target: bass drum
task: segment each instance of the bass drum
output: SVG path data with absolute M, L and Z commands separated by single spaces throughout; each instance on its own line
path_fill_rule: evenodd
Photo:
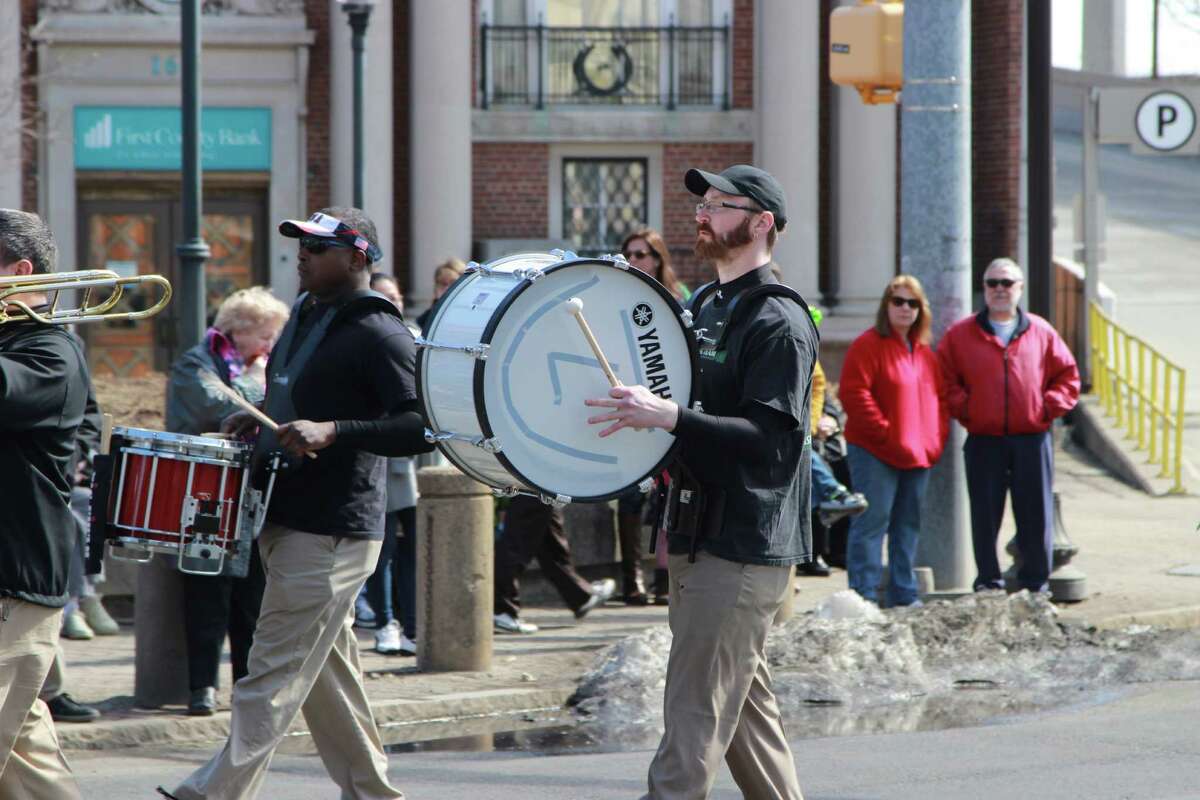
M 589 425 L 586 418 L 602 411 L 584 406 L 584 399 L 608 396 L 609 383 L 566 302 L 573 297 L 583 301 L 583 313 L 615 375 L 623 384 L 639 384 L 686 407 L 691 404 L 697 358 L 690 318 L 663 286 L 616 255 L 590 259 L 559 253 L 514 255 L 483 265 L 473 264 L 442 296 L 418 345 L 418 391 L 430 429 L 425 433 L 459 469 L 502 494 L 530 493 L 554 503 L 603 501 L 617 496 L 636 486 L 648 492 L 651 478 L 664 468 L 677 444 L 674 436 L 663 430 L 623 430 L 603 440 L 597 435 L 605 426 Z

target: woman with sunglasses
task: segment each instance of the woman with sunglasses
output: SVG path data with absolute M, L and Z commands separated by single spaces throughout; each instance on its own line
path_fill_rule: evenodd
M 876 603 L 882 571 L 881 556 L 883 537 L 888 536 L 889 579 L 886 596 L 888 606 L 909 606 L 919 602 L 913 569 L 920 523 L 920 510 L 930 468 L 940 457 L 948 431 L 948 417 L 939 365 L 930 346 L 932 314 L 920 281 L 908 274 L 893 277 L 883 294 L 874 325 L 851 344 L 842 369 L 839 396 L 848 418 L 845 428 L 850 470 L 856 490 L 867 496 L 868 510 L 853 519 L 849 532 L 846 559 L 850 587 L 867 600 Z
M 654 278 L 666 287 L 671 294 L 682 304 L 690 298 L 691 292 L 678 278 L 671 265 L 669 251 L 661 234 L 653 228 L 644 227 L 635 230 L 624 239 L 621 249 L 622 254 L 631 265 Z

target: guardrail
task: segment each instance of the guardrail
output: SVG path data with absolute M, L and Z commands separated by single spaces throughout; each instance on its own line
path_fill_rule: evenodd
M 1159 477 L 1171 480 L 1170 494 L 1186 493 L 1182 478 L 1182 458 L 1186 371 L 1168 359 L 1142 339 L 1131 334 L 1110 318 L 1100 307 L 1093 303 L 1089 308 L 1090 362 L 1093 388 L 1106 414 L 1114 419 L 1119 428 L 1125 428 L 1127 439 L 1134 440 L 1137 450 L 1148 450 L 1149 463 L 1161 466 Z

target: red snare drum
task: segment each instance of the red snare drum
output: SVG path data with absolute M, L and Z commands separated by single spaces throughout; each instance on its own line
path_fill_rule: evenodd
M 97 484 L 97 490 L 105 499 L 104 536 L 114 557 L 147 562 L 154 551 L 177 555 L 179 570 L 195 574 L 220 574 L 226 558 L 232 559 L 231 572 L 244 575 L 253 536 L 261 526 L 269 496 L 249 487 L 250 446 L 238 441 L 120 427 L 112 429 L 111 468 L 104 488 Z

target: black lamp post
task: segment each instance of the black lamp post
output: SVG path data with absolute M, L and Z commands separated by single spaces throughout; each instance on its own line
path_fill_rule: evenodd
M 353 69 L 353 205 L 358 208 L 363 208 L 365 175 L 364 156 L 364 79 L 365 39 L 371 12 L 374 6 L 374 0 L 339 0 L 342 8 L 347 14 L 352 33 Z
M 181 44 L 182 70 L 181 78 L 182 92 L 182 217 L 183 239 L 176 247 L 180 265 L 179 285 L 175 294 L 181 304 L 179 349 L 186 349 L 202 341 L 206 325 L 206 295 L 205 262 L 211 253 L 201 234 L 202 194 L 202 172 L 200 138 L 201 92 L 200 55 L 200 0 L 181 0 L 182 36 Z

